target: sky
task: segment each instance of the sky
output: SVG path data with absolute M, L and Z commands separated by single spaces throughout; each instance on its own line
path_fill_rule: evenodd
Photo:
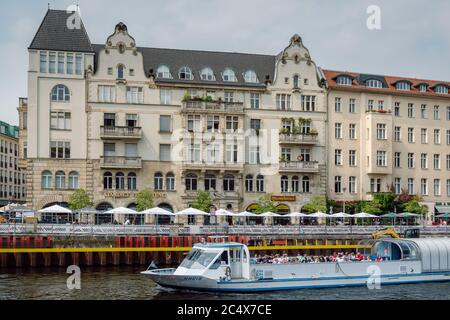
M 104 44 L 118 22 L 123 21 L 128 27 L 129 33 L 135 38 L 138 46 L 266 54 L 277 55 L 287 46 L 293 34 L 300 34 L 314 61 L 322 68 L 329 69 L 450 81 L 450 1 L 446 0 L 389 0 L 233 0 L 131 0 L 123 1 L 99 0 L 2 0 L 0 10 L 0 42 L 2 46 L 0 53 L 0 120 L 14 124 L 18 124 L 17 106 L 19 97 L 27 97 L 28 48 L 47 10 L 49 1 L 52 9 L 67 9 L 70 5 L 79 4 L 83 21 L 92 43 Z M 380 8 L 380 28 L 368 29 L 367 22 L 371 15 L 366 11 L 371 4 Z

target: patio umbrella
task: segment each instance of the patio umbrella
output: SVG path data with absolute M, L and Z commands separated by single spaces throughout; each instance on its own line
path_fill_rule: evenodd
M 420 215 L 407 212 L 403 213 L 402 213 L 398 215 L 398 217 L 403 218 L 411 218 L 420 217 Z
M 438 218 L 442 218 L 449 219 L 450 217 L 450 213 L 444 213 L 446 214 L 442 214 L 435 216 Z
M 175 214 L 164 209 L 158 207 L 154 207 L 156 208 L 148 209 L 146 210 L 141 212 L 141 214 L 150 215 L 154 215 L 171 216 L 175 216 Z
M 351 218 L 352 216 L 352 215 L 345 213 L 338 213 L 331 215 L 330 218 L 337 218 L 335 219 L 344 218 Z
M 383 215 L 380 217 L 385 218 L 392 219 L 392 225 L 395 225 L 395 219 L 399 218 L 398 217 L 398 215 L 394 212 L 390 212 L 388 213 Z
M 200 210 L 193 208 L 190 208 L 186 209 L 176 213 L 177 216 L 187 215 L 196 216 L 209 216 L 210 214 Z
M 105 212 L 104 214 L 108 214 L 112 216 L 117 215 L 122 215 L 135 216 L 134 221 L 138 215 L 142 215 L 136 211 L 128 208 L 120 207 L 119 208 L 113 209 Z
M 378 218 L 378 216 L 366 213 L 363 212 L 363 213 L 356 214 L 351 217 L 355 218 L 364 219 L 368 218 L 366 219 L 373 218 Z
M 310 218 L 330 218 L 331 216 L 325 213 L 321 212 L 317 212 L 315 213 L 307 216 Z
M 58 205 L 55 205 L 48 208 L 37 211 L 40 213 L 56 215 L 61 214 L 66 214 L 69 219 L 70 214 L 74 213 L 71 210 Z M 59 222 L 58 220 L 57 222 Z
M 266 217 L 281 217 L 281 215 L 271 212 L 267 212 L 262 214 L 259 216 Z
M 293 212 L 295 213 L 291 213 L 285 216 L 288 217 L 301 218 L 308 217 L 308 215 L 303 213 Z
M 236 216 L 241 217 L 258 217 L 259 215 L 249 212 L 245 211 L 246 212 L 242 212 L 236 215 Z
M 101 213 L 102 212 L 97 210 L 97 209 L 89 207 L 87 207 L 80 210 L 79 209 L 80 218 L 79 216 L 80 222 L 80 223 L 84 223 L 82 222 L 85 215 L 89 216 L 90 215 L 94 215 L 94 221 L 95 219 L 97 214 Z M 89 223 L 89 217 L 88 219 L 88 225 Z M 93 222 L 96 223 L 96 221 Z
M 231 212 L 226 210 L 220 209 L 215 212 L 216 216 L 221 216 L 232 217 L 237 215 Z

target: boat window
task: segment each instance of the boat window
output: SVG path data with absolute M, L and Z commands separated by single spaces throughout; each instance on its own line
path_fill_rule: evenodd
M 221 266 L 228 265 L 228 251 L 224 251 L 216 260 L 213 265 L 212 265 L 210 269 L 212 270 L 216 270 Z
M 418 253 L 415 247 L 411 244 L 404 242 L 400 243 L 400 245 L 403 252 L 403 260 L 414 260 L 418 259 Z
M 183 262 L 180 266 L 189 269 L 205 269 L 216 257 L 218 253 L 216 252 L 208 252 L 200 250 L 194 250 L 192 251 L 191 251 Z
M 243 263 L 247 263 L 248 261 L 247 253 L 244 249 L 243 254 Z

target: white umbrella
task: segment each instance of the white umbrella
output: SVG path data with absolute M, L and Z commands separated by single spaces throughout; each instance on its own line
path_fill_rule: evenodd
M 149 209 L 142 212 L 141 213 L 141 214 L 152 215 L 172 216 L 175 216 L 175 214 L 173 213 L 158 207 L 154 207 L 156 208 Z
M 199 215 L 205 216 L 209 216 L 210 214 L 200 210 L 193 208 L 189 208 L 182 211 L 176 213 L 176 215 L 181 216 L 201 216 Z
M 226 210 L 220 209 L 221 210 L 217 210 L 215 213 L 216 216 L 221 216 L 232 217 L 237 215 L 231 212 Z
M 308 217 L 313 218 L 330 218 L 330 215 L 327 214 L 322 212 L 318 212 L 311 215 L 308 215 Z
M 259 215 L 249 212 L 245 211 L 246 212 L 242 212 L 236 215 L 236 216 L 241 217 L 258 217 Z
M 353 218 L 358 218 L 362 219 L 371 218 L 377 218 L 378 216 L 366 213 L 361 213 L 353 215 Z
M 293 212 L 295 213 L 291 213 L 285 216 L 287 217 L 302 218 L 307 217 L 309 216 L 303 213 Z
M 264 213 L 260 216 L 265 217 L 280 217 L 281 215 L 271 212 L 267 212 L 265 213 Z
M 351 218 L 352 216 L 352 215 L 344 213 L 337 213 L 332 215 L 331 214 L 331 218 Z
M 58 205 L 54 205 L 54 206 L 38 211 L 40 213 L 58 213 L 67 214 L 71 214 L 72 212 L 71 210 Z
M 107 214 L 112 214 L 110 215 L 119 214 L 123 214 L 134 215 L 141 214 L 133 210 L 128 208 L 121 207 L 119 208 L 113 209 L 106 212 L 104 213 Z

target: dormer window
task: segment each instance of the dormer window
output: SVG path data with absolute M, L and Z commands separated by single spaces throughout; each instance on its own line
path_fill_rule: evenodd
M 119 65 L 117 68 L 117 75 L 118 79 L 124 79 L 124 71 L 125 67 L 123 65 Z
M 396 83 L 396 89 L 398 90 L 407 91 L 411 90 L 411 84 L 409 82 L 405 81 L 400 81 Z
M 448 87 L 444 85 L 437 85 L 435 88 L 435 93 L 438 94 L 448 94 Z
M 185 66 L 181 68 L 179 72 L 179 78 L 182 80 L 193 80 L 193 75 L 192 71 L 189 67 Z
M 256 74 L 253 70 L 248 70 L 250 71 L 245 72 L 244 77 L 246 83 L 259 83 L 259 81 Z
M 167 66 L 163 65 L 164 66 L 160 66 L 157 70 L 157 75 L 156 75 L 158 79 L 172 79 L 172 74 L 171 76 L 170 70 Z
M 373 88 L 383 88 L 383 84 L 380 80 L 372 79 L 371 79 L 366 81 L 366 87 Z
M 423 92 L 424 93 L 428 91 L 428 85 L 426 84 L 420 84 L 419 88 L 420 92 Z
M 223 72 L 222 78 L 223 76 L 223 81 L 228 82 L 237 82 L 237 79 L 235 74 L 234 71 L 228 68 Z
M 201 78 L 201 80 L 206 81 L 215 81 L 215 77 L 213 72 L 211 68 L 207 67 L 202 70 L 200 74 Z
M 339 85 L 352 85 L 352 81 L 353 82 L 351 77 L 343 75 L 344 76 L 338 76 L 336 80 L 336 83 Z

